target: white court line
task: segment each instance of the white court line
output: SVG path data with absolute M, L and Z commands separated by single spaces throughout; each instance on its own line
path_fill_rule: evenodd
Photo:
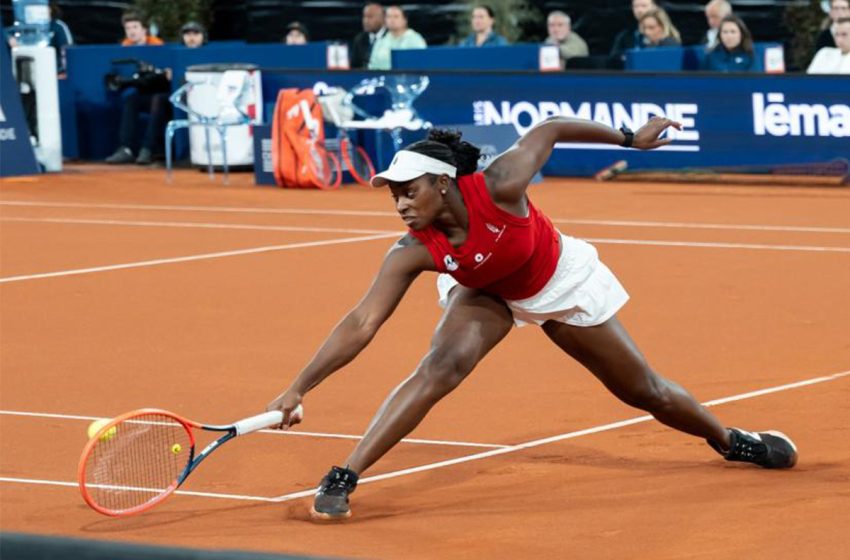
M 850 247 L 809 246 L 791 245 L 755 244 L 739 243 L 705 242 L 695 242 L 652 240 L 618 239 L 603 238 L 583 238 L 586 242 L 600 244 L 610 244 L 656 246 L 664 246 L 698 248 L 713 248 L 738 249 L 788 251 L 813 252 L 827 252 L 850 253 Z
M 126 204 L 101 204 L 57 202 L 0 201 L 0 205 L 27 207 L 73 208 L 161 211 L 240 213 L 259 214 L 308 215 L 379 217 L 398 218 L 398 213 L 389 211 L 377 211 L 330 209 L 301 209 L 240 207 L 158 205 Z M 651 221 L 575 219 L 551 218 L 554 223 L 584 225 L 660 228 L 701 229 L 768 231 L 823 233 L 850 233 L 850 228 L 838 227 L 744 224 L 726 224 L 691 222 L 673 222 Z
M 316 233 L 377 234 L 392 233 L 398 235 L 404 234 L 404 230 L 387 230 L 340 228 L 283 226 L 242 224 L 187 222 L 131 221 L 115 220 L 52 218 L 14 218 L 0 218 L 0 222 L 42 223 L 91 225 L 127 226 L 136 227 L 163 227 L 238 230 L 295 232 Z
M 616 429 L 652 420 L 652 416 L 646 415 L 629 419 L 531 441 L 499 449 L 395 471 L 360 479 L 358 484 L 374 482 L 487 458 L 541 446 L 547 444 Z M 717 399 L 705 402 L 705 407 L 752 398 L 759 396 L 836 380 L 850 375 L 850 370 L 842 372 Z M 311 496 L 315 493 L 314 489 L 285 494 L 273 498 L 249 496 L 180 491 L 177 493 L 206 497 L 226 498 L 267 502 L 283 502 Z M 76 487 L 77 483 L 48 480 L 0 477 L 0 482 L 49 485 Z
M 275 502 L 278 500 L 272 498 L 257 496 L 235 494 L 217 493 L 190 491 L 177 489 L 174 494 L 202 497 L 225 499 L 250 501 Z M 0 477 L 0 482 L 41 485 L 69 487 L 77 487 L 80 485 L 76 482 L 70 482 L 49 480 L 8 477 Z
M 46 273 L 7 277 L 0 277 L 0 284 L 27 280 L 76 275 L 115 270 L 146 267 L 227 257 L 278 251 L 301 248 L 350 243 L 382 239 L 390 237 L 397 237 L 399 233 L 386 233 L 384 234 L 310 242 L 277 245 L 230 251 L 192 255 L 188 256 L 127 263 L 80 269 L 75 269 Z
M 704 229 L 727 230 L 754 231 L 797 232 L 816 233 L 850 233 L 850 228 L 810 226 L 782 226 L 735 224 L 725 224 L 690 222 L 667 222 L 620 220 L 572 219 L 553 219 L 553 223 L 560 223 L 576 225 L 591 225 L 625 227 L 671 228 L 678 229 Z
M 146 227 L 175 227 L 225 229 L 309 232 L 359 233 L 380 234 L 387 236 L 404 235 L 404 230 L 368 230 L 282 226 L 180 222 L 132 221 L 108 220 L 62 219 L 0 218 L 0 221 L 61 223 L 91 225 L 102 225 Z M 711 242 L 650 240 L 598 238 L 583 238 L 588 242 L 600 244 L 619 244 L 632 245 L 738 249 L 787 251 L 850 253 L 850 247 L 839 247 L 817 246 L 760 244 Z M 14 277 L 22 279 L 32 279 L 29 277 Z M 10 280 L 0 278 L 0 283 Z M 88 270 L 93 273 L 98 270 Z M 110 267 L 102 270 L 111 270 Z
M 471 442 L 409 438 L 403 438 L 401 443 L 446 446 L 490 448 L 504 448 L 508 445 Z M 90 421 L 102 419 L 102 416 L 89 416 L 8 410 L 0 410 L 0 415 L 24 417 L 49 418 L 68 420 L 83 420 Z M 278 430 L 264 429 L 254 433 L 262 433 L 278 435 L 315 437 L 320 438 L 359 440 L 364 436 L 360 435 L 314 432 L 309 432 L 289 430 Z

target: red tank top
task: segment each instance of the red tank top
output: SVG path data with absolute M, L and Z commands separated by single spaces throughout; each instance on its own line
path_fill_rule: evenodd
M 443 232 L 431 226 L 421 231 L 409 231 L 427 247 L 435 262 L 438 271 L 448 273 L 464 286 L 481 289 L 505 299 L 514 300 L 528 298 L 540 291 L 554 273 L 559 257 L 559 234 L 547 217 L 528 200 L 529 217 L 521 218 L 498 207 L 491 198 L 482 172 L 459 177 L 457 181 L 467 209 L 469 221 L 466 241 L 459 247 L 453 247 Z

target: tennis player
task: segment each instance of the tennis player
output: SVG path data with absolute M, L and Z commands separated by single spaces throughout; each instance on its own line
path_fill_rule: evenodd
M 670 126 L 680 130 L 682 124 L 656 116 L 635 132 L 579 119 L 549 118 L 531 129 L 481 173 L 476 172 L 480 151 L 455 132 L 432 129 L 427 140 L 415 142 L 397 153 L 388 169 L 372 178 L 372 186 L 389 188 L 399 215 L 410 231 L 392 246 L 365 297 L 341 321 L 290 386 L 266 407 L 284 412 L 283 429 L 298 420 L 289 416 L 311 389 L 356 357 L 370 342 L 420 272 L 436 271 L 440 303 L 445 308 L 428 352 L 411 375 L 393 390 L 342 467 L 333 467 L 318 487 L 311 513 L 318 520 L 350 517 L 349 494 L 355 490 L 359 476 L 420 423 L 430 409 L 468 376 L 479 361 L 517 325 L 538 324 L 548 338 L 597 377 L 618 399 L 647 412 L 666 425 L 704 440 L 727 460 L 749 462 L 767 468 L 791 468 L 798 457 L 792 440 L 778 432 L 753 433 L 725 426 L 677 383 L 660 376 L 650 366 L 615 315 L 628 299 L 627 293 L 590 244 L 558 232 L 547 217 L 532 204 L 526 193 L 529 182 L 546 162 L 557 142 L 592 142 L 650 150 L 671 142 L 660 137 Z

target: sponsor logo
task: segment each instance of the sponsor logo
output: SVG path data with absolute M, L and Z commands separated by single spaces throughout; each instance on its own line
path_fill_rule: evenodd
M 501 229 L 494 225 L 490 223 L 486 223 L 486 228 L 491 232 L 495 234 L 496 234 L 500 233 Z
M 7 128 L 0 128 L 0 141 L 12 140 L 16 140 L 15 127 L 9 127 Z M 0 105 L 0 123 L 5 123 L 7 119 L 3 110 L 2 105 Z
M 634 129 L 638 128 L 653 116 L 663 116 L 683 123 L 683 130 L 670 129 L 667 134 L 669 138 L 679 141 L 697 142 L 700 138 L 696 120 L 700 108 L 694 103 L 680 103 L 672 102 L 661 105 L 654 103 L 631 103 L 582 101 L 577 103 L 548 101 L 531 102 L 521 101 L 514 103 L 507 101 L 477 100 L 473 102 L 473 116 L 475 125 L 513 124 L 520 136 L 546 118 L 558 116 L 575 117 L 595 121 L 616 128 L 624 126 Z
M 790 136 L 819 137 L 850 137 L 850 106 L 843 104 L 826 105 L 814 103 L 786 103 L 784 93 L 752 93 L 753 125 L 754 133 L 759 136 L 766 135 L 780 137 Z
M 445 266 L 448 271 L 452 272 L 458 270 L 459 265 L 451 255 L 445 255 L 443 260 Z

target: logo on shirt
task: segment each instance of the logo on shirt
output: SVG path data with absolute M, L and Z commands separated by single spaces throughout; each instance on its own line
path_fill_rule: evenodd
M 485 224 L 488 230 L 495 234 L 496 234 L 500 233 L 501 229 L 496 226 L 490 223 Z
M 485 257 L 484 256 L 482 253 L 477 253 L 474 255 L 474 259 L 476 263 L 480 263 L 483 262 Z
M 451 255 L 445 255 L 443 261 L 445 266 L 447 270 L 451 272 L 456 271 L 459 267 L 459 265 Z

